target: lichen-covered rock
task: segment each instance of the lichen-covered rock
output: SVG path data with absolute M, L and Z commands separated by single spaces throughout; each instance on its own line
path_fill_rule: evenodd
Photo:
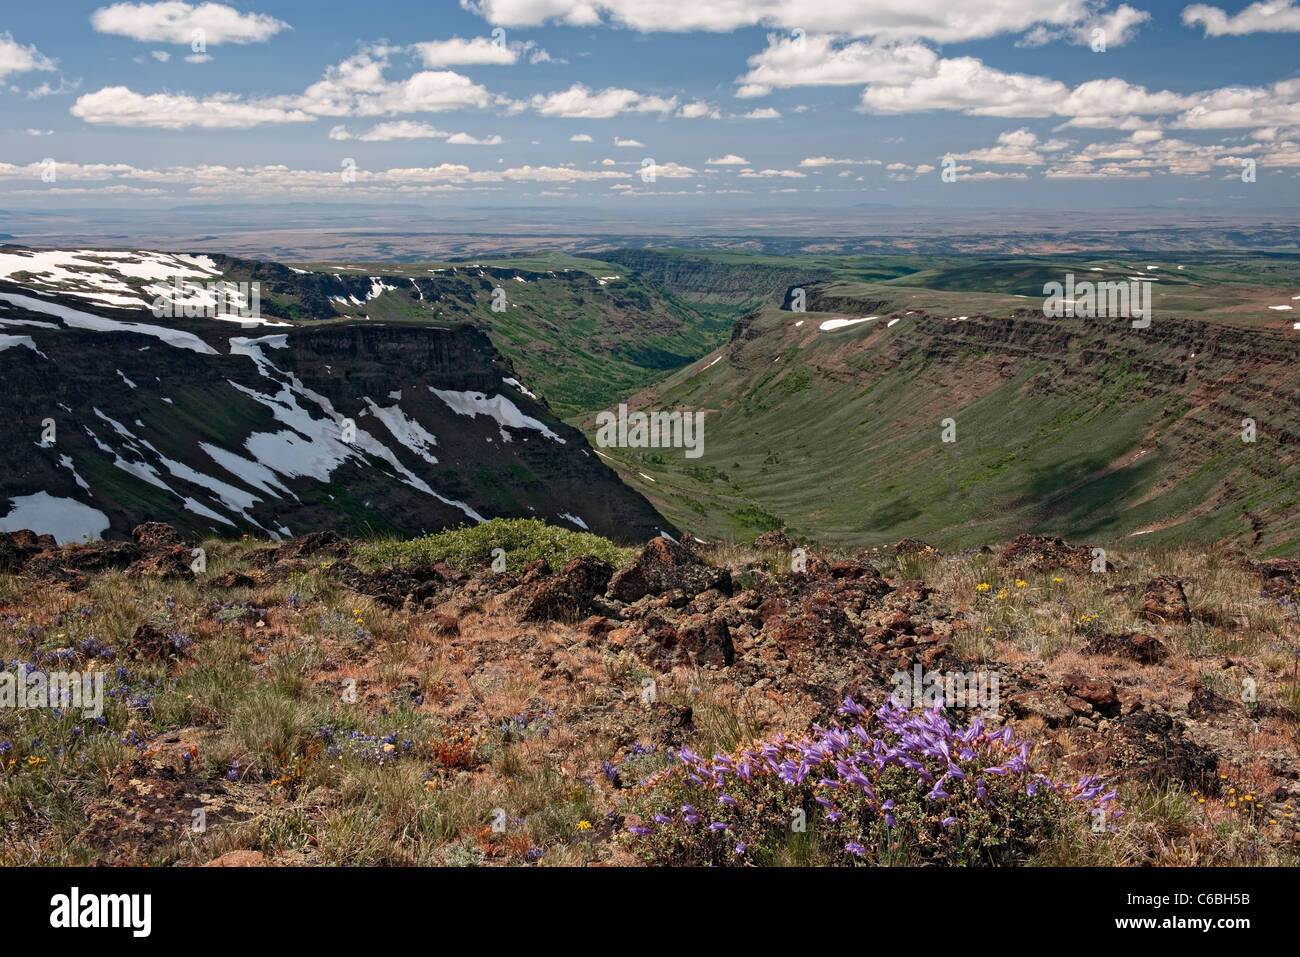
M 618 571 L 609 583 L 608 598 L 630 604 L 648 595 L 661 595 L 670 590 L 680 589 L 689 599 L 712 588 L 730 595 L 732 588 L 731 573 L 725 568 L 716 568 L 704 562 L 684 546 L 667 538 L 659 537 L 650 541 L 641 551 L 634 563 Z
M 1190 621 L 1190 611 L 1182 581 L 1166 575 L 1149 581 L 1145 589 L 1141 614 L 1143 619 L 1156 624 L 1184 624 Z

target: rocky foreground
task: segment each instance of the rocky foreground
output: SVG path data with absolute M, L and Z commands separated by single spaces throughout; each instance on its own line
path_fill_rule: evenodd
M 184 540 L 170 527 L 149 522 L 128 541 L 65 546 L 24 531 L 0 535 L 0 644 L 10 672 L 107 671 L 104 713 L 0 708 L 3 863 L 298 864 L 304 863 L 519 864 L 635 863 L 650 796 L 685 755 L 729 754 L 780 732 L 798 734 L 833 721 L 846 696 L 874 711 L 900 691 L 932 706 L 921 690 L 948 676 L 947 718 L 962 727 L 976 717 L 1030 743 L 1028 766 L 1059 777 L 1095 776 L 1125 812 L 1106 828 L 1090 829 L 1086 816 L 1024 843 L 1014 862 L 1153 864 L 1294 864 L 1300 796 L 1300 629 L 1295 608 L 1300 561 L 1251 559 L 1226 549 L 1111 553 L 1099 567 L 1093 549 L 1024 535 L 1003 548 L 944 555 L 914 540 L 854 554 L 823 554 L 770 533 L 745 549 L 653 539 L 620 566 L 601 557 L 505 562 L 376 562 L 373 548 L 326 532 L 283 543 Z M 761 862 L 826 863 L 815 842 Z M 899 863 L 933 859 L 898 840 Z M 952 702 L 952 677 L 980 694 Z

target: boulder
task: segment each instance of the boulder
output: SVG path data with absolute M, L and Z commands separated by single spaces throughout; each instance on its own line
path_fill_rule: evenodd
M 1013 713 L 1019 718 L 1038 717 L 1049 727 L 1057 727 L 1069 724 L 1074 718 L 1074 714 L 1061 694 L 1043 690 L 1032 690 L 1015 695 L 1008 703 Z
M 609 583 L 608 598 L 630 604 L 648 595 L 661 595 L 673 589 L 680 589 L 688 600 L 712 588 L 729 595 L 732 590 L 731 573 L 726 569 L 718 569 L 704 562 L 688 549 L 675 541 L 661 537 L 653 539 L 642 549 L 634 563 L 618 571 Z
M 1182 583 L 1179 579 L 1167 576 L 1162 576 L 1151 581 L 1147 584 L 1144 594 L 1141 615 L 1143 619 L 1156 624 L 1182 624 L 1190 621 L 1190 610 Z
M 1086 546 L 1073 546 L 1064 542 L 1061 538 L 1021 534 L 1006 546 L 998 561 L 999 566 L 1043 572 L 1061 568 L 1077 572 L 1086 572 L 1090 570 L 1092 561 L 1091 549 Z
M 132 531 L 132 539 L 135 543 L 147 547 L 163 547 L 183 544 L 183 540 L 175 528 L 163 522 L 147 521 L 136 526 Z
M 1119 711 L 1120 701 L 1114 684 L 1103 680 L 1090 678 L 1080 673 L 1070 673 L 1063 677 L 1062 685 L 1067 695 L 1080 699 L 1086 702 L 1094 709 L 1103 713 L 1113 713 Z
M 193 579 L 195 574 L 191 566 L 192 554 L 188 545 L 160 546 L 144 557 L 132 563 L 127 570 L 127 576 L 134 577 L 184 578 Z
M 1109 655 L 1130 660 L 1144 664 L 1155 664 L 1164 660 L 1169 654 L 1168 648 L 1156 637 L 1143 633 L 1123 632 L 1125 633 L 1109 633 L 1093 638 L 1084 649 L 1084 653 L 1092 655 Z
M 614 565 L 595 556 L 587 555 L 572 559 L 554 576 L 520 586 L 527 591 L 522 619 L 535 621 L 550 620 L 579 621 L 591 613 L 593 599 L 604 593 L 614 573 Z

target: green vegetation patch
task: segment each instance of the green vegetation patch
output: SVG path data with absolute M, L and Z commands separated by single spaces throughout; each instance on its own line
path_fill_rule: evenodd
M 385 539 L 359 546 L 358 556 L 375 566 L 444 562 L 463 569 L 490 563 L 495 549 L 504 549 L 508 571 L 518 571 L 540 558 L 555 570 L 576 556 L 593 555 L 619 566 L 631 560 L 635 550 L 618 546 L 601 536 L 552 526 L 538 519 L 499 518 L 474 526 L 466 526 L 408 540 Z

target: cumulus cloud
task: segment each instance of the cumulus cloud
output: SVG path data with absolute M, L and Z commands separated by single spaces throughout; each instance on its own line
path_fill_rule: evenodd
M 492 38 L 476 37 L 469 39 L 454 38 L 447 40 L 416 43 L 413 47 L 426 67 L 464 65 L 508 65 L 517 63 L 522 47 L 513 47 Z
M 840 43 L 831 35 L 804 35 L 799 38 L 770 34 L 766 48 L 748 59 L 749 72 L 738 78 L 737 97 L 765 96 L 775 88 L 806 86 L 858 85 L 923 76 L 933 71 L 939 55 L 921 44 L 879 44 L 868 41 Z
M 491 146 L 499 145 L 504 141 L 500 135 L 492 135 L 480 138 L 476 137 L 464 132 L 459 132 L 450 135 L 445 142 L 451 145 L 468 145 Z
M 825 156 L 805 157 L 799 164 L 800 167 L 822 167 L 840 165 L 855 165 L 860 162 L 859 160 L 835 158 Z
M 296 101 L 297 107 L 312 113 L 329 116 L 373 116 L 389 114 L 444 111 L 470 107 L 485 107 L 493 103 L 493 97 L 485 88 L 462 75 L 451 71 L 420 71 L 403 80 L 389 80 L 384 76 L 388 65 L 386 57 L 367 51 L 355 55 L 327 69 L 323 78 L 308 87 Z
M 593 142 L 593 138 L 587 134 L 580 133 L 570 136 L 570 142 L 578 142 L 589 143 Z
M 721 119 L 721 112 L 717 107 L 705 101 L 697 100 L 682 106 L 677 112 L 677 116 L 690 119 L 700 118 Z
M 550 22 L 587 27 L 609 23 L 644 32 L 730 31 L 755 26 L 892 39 L 927 39 L 943 43 L 991 37 L 1005 33 L 1019 33 L 1037 24 L 1065 26 L 1087 19 L 1098 5 L 1090 0 L 998 0 L 994 2 L 958 4 L 943 0 L 749 0 L 743 3 L 702 3 L 697 0 L 659 0 L 655 4 L 637 0 L 461 0 L 461 5 L 499 26 L 536 26 Z
M 961 153 L 951 153 L 952 159 L 1004 165 L 1043 166 L 1046 162 L 1044 153 L 1057 153 L 1071 145 L 1068 141 L 1055 139 L 1044 142 L 1034 133 L 1026 129 L 1020 129 L 999 134 L 996 146 Z
M 353 135 L 345 125 L 336 125 L 329 131 L 329 139 L 338 141 L 353 140 L 361 142 L 384 142 L 413 139 L 440 139 L 451 145 L 498 145 L 503 141 L 501 136 L 496 135 L 480 138 L 463 132 L 451 133 L 438 129 L 427 123 L 407 120 L 397 120 L 378 124 L 363 133 Z
M 216 94 L 204 97 L 168 93 L 143 95 L 121 85 L 82 95 L 72 106 L 70 112 L 87 123 L 132 127 L 153 127 L 176 130 L 192 127 L 207 129 L 245 129 L 269 123 L 301 122 L 315 119 L 313 115 L 300 109 L 287 108 L 268 101 L 245 100 L 232 94 Z
M 157 3 L 118 3 L 95 10 L 91 16 L 91 24 L 97 32 L 124 36 L 143 42 L 164 42 L 190 44 L 199 35 L 207 46 L 226 43 L 243 44 L 264 42 L 283 30 L 290 29 L 288 24 L 266 14 L 241 12 L 224 4 L 209 2 L 193 5 L 177 0 Z
M 12 73 L 19 73 L 33 71 L 53 71 L 56 63 L 40 53 L 34 45 L 23 45 L 14 40 L 10 32 L 0 33 L 0 78 Z
M 727 154 L 720 157 L 707 159 L 706 165 L 719 166 L 745 166 L 749 165 L 747 160 L 742 157 L 735 154 Z
M 1053 26 L 1039 25 L 1028 32 L 1017 44 L 1024 46 L 1036 46 L 1058 40 L 1063 40 L 1075 45 L 1091 45 L 1100 39 L 1106 49 L 1125 45 L 1136 36 L 1138 27 L 1150 20 L 1150 13 L 1122 4 L 1113 10 L 1094 13 L 1073 24 Z
M 366 142 L 380 142 L 404 139 L 433 138 L 446 138 L 449 134 L 426 123 L 404 120 L 378 124 L 369 130 L 359 135 L 352 135 L 343 124 L 330 129 L 329 138 L 333 140 L 356 140 Z
M 585 119 L 609 118 L 626 112 L 670 114 L 678 105 L 677 98 L 642 94 L 632 90 L 612 87 L 595 92 L 581 83 L 576 83 L 567 90 L 546 94 L 535 94 L 526 104 L 541 115 Z
M 1242 35 L 1259 32 L 1300 32 L 1300 8 L 1294 0 L 1265 0 L 1251 4 L 1232 16 L 1220 8 L 1204 4 L 1197 4 L 1186 7 L 1182 12 L 1182 22 L 1189 27 L 1201 25 L 1206 36 Z

